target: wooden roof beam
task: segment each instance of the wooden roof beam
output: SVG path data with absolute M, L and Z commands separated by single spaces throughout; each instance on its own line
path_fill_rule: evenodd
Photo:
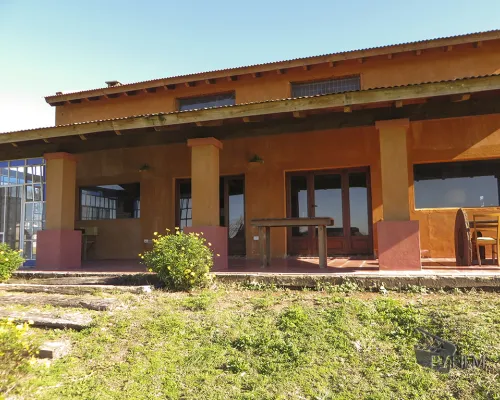
M 422 50 L 421 49 L 417 49 L 415 52 L 416 57 L 417 56 L 420 56 L 422 54 Z
M 257 122 L 261 121 L 261 118 L 253 116 L 246 116 L 248 117 L 243 117 L 242 119 L 244 123 L 248 123 Z
M 206 84 L 211 85 L 215 84 L 216 83 L 216 79 L 206 79 L 205 82 Z
M 295 111 L 292 113 L 294 118 L 304 118 L 306 117 L 306 113 L 305 112 Z
M 473 43 L 473 47 L 475 48 L 479 48 L 482 47 L 483 43 L 482 41 L 478 41 L 478 42 Z
M 188 82 L 185 82 L 185 86 L 188 87 L 194 87 L 196 86 L 196 82 L 192 81 Z
M 79 137 L 82 141 L 86 141 L 87 139 L 87 138 L 84 134 L 80 134 Z
M 394 102 L 394 106 L 397 108 L 402 108 L 404 104 L 403 105 L 403 100 L 397 100 Z
M 238 76 L 237 75 L 233 75 L 231 76 L 227 76 L 227 80 L 230 81 L 236 81 L 238 80 Z
M 167 84 L 169 85 L 165 85 L 163 86 L 165 90 L 169 91 L 171 90 L 175 90 L 176 88 L 176 84 Z
M 451 96 L 451 101 L 454 102 L 461 102 L 469 100 L 471 98 L 471 94 L 469 93 L 465 94 L 463 94 L 455 95 Z
M 260 72 L 256 72 L 251 74 L 253 78 L 258 78 L 262 77 L 262 73 Z
M 328 63 L 331 68 L 338 66 L 339 62 L 337 61 L 329 61 L 329 63 Z
M 286 69 L 277 69 L 277 71 L 276 71 L 278 75 L 282 75 L 286 73 Z

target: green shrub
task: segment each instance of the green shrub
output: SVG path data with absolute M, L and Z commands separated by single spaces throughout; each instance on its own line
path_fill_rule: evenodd
M 11 318 L 7 320 L 0 320 L 0 399 L 2 393 L 9 390 L 15 383 L 19 377 L 20 373 L 26 370 L 30 360 L 36 354 L 36 349 L 32 343 L 28 340 L 28 323 L 16 325 Z
M 193 233 L 186 234 L 176 228 L 175 233 L 170 234 L 168 230 L 166 235 L 162 235 L 155 232 L 153 242 L 153 249 L 140 256 L 144 264 L 148 267 L 151 272 L 156 272 L 161 280 L 165 283 L 167 287 L 177 290 L 187 290 L 207 286 L 210 280 L 209 272 L 213 265 L 213 255 L 210 249 L 211 244 L 203 238 L 203 234 Z
M 20 251 L 13 250 L 5 243 L 0 243 L 0 282 L 7 280 L 11 277 L 13 271 L 17 270 L 24 262 L 24 258 L 20 255 Z

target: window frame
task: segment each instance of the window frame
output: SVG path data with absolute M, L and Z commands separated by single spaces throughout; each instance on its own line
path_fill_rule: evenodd
M 113 183 L 107 182 L 96 183 L 90 184 L 80 184 L 77 186 L 78 206 L 78 222 L 99 221 L 113 221 L 118 220 L 139 219 L 141 218 L 140 211 L 141 192 L 142 182 L 135 180 L 129 181 L 116 183 L 114 180 Z M 82 211 L 82 206 L 84 206 L 82 203 L 82 190 L 88 190 L 92 188 L 99 188 L 99 186 L 124 185 L 132 185 L 136 183 L 139 187 L 139 207 L 136 211 L 135 205 L 136 206 L 137 199 L 134 200 L 134 209 L 132 210 L 131 217 L 126 218 L 108 218 L 83 219 Z M 102 207 L 95 207 L 99 209 Z
M 339 80 L 353 78 L 359 78 L 359 91 L 363 90 L 362 74 L 350 74 L 348 75 L 336 76 L 321 78 L 320 79 L 316 78 L 304 80 L 294 81 L 289 82 L 289 98 L 311 97 L 316 95 L 305 96 L 293 97 L 293 85 L 309 84 L 322 82 L 335 80 Z M 342 93 L 346 92 L 335 92 L 337 93 L 322 94 L 325 95 Z
M 234 99 L 234 104 L 232 105 L 237 105 L 236 98 L 236 91 L 234 90 L 228 90 L 230 91 L 226 91 L 206 94 L 200 94 L 189 96 L 180 97 L 176 98 L 176 107 L 177 111 L 182 112 L 187 112 L 195 110 L 197 110 L 205 108 L 205 107 L 200 108 L 196 108 L 188 110 L 181 110 L 181 102 L 184 100 L 194 99 L 201 98 L 199 99 L 212 97 L 225 95 L 229 94 L 233 95 Z M 217 108 L 226 107 L 224 106 L 215 106 L 211 108 Z
M 496 158 L 467 159 L 448 161 L 431 161 L 427 162 L 413 163 L 411 169 L 411 174 L 413 186 L 412 188 L 413 196 L 411 196 L 412 207 L 414 211 L 418 212 L 419 211 L 433 210 L 437 211 L 456 210 L 460 208 L 483 209 L 496 209 L 500 208 L 500 157 Z M 425 166 L 433 164 L 450 164 L 448 165 L 466 163 L 485 162 L 497 161 L 499 164 L 499 177 L 497 178 L 499 190 L 498 195 L 498 205 L 494 206 L 472 206 L 468 205 L 460 206 L 451 206 L 441 207 L 437 206 L 431 207 L 417 207 L 416 190 L 415 168 L 421 166 Z M 489 176 L 487 175 L 473 175 L 476 177 Z

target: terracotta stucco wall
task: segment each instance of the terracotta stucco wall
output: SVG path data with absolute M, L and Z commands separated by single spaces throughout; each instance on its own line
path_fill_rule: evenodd
M 371 166 L 372 181 L 373 215 L 374 221 L 381 218 L 380 175 L 378 157 L 378 136 L 374 127 L 241 139 L 224 142 L 224 148 L 220 154 L 220 175 L 245 175 L 245 197 L 247 255 L 257 256 L 258 244 L 252 240 L 257 233 L 249 224 L 252 218 L 286 217 L 285 172 L 293 170 L 322 169 L 367 166 Z M 137 181 L 141 183 L 141 213 L 140 224 L 125 225 L 120 221 L 77 222 L 76 226 L 99 226 L 99 231 L 98 258 L 117 258 L 117 243 L 110 244 L 108 252 L 106 243 L 111 240 L 123 244 L 120 258 L 135 257 L 144 239 L 151 239 L 153 231 L 161 231 L 175 226 L 175 179 L 190 177 L 190 149 L 184 144 L 103 151 L 80 155 L 77 172 L 78 186 L 123 183 Z M 286 254 L 286 230 L 276 228 L 273 232 L 272 255 L 280 258 Z M 247 161 L 256 153 L 266 161 L 262 164 L 251 164 Z M 146 162 L 152 168 L 146 172 L 139 173 L 138 168 Z M 131 244 L 140 235 L 140 240 Z
M 339 130 L 249 138 L 225 141 L 223 149 L 220 153 L 220 175 L 245 175 L 245 199 L 247 255 L 257 256 L 258 244 L 252 237 L 258 233 L 249 225 L 252 218 L 286 217 L 285 173 L 289 171 L 329 169 L 369 166 L 371 171 L 372 213 L 373 223 L 382 219 L 382 204 L 378 133 L 374 126 Z M 115 258 L 119 252 L 123 258 L 134 257 L 143 247 L 143 239 L 151 238 L 153 232 L 175 227 L 175 179 L 190 177 L 190 150 L 185 143 L 165 146 L 146 147 L 95 152 L 81 155 L 77 169 L 78 185 L 141 182 L 141 217 L 139 222 L 101 221 L 95 224 L 102 232 L 99 258 Z M 428 250 L 431 257 L 453 257 L 453 233 L 456 209 L 414 210 L 413 175 L 413 163 L 492 158 L 500 156 L 500 116 L 481 116 L 433 121 L 412 122 L 408 134 L 409 189 L 411 218 L 420 221 L 422 249 Z M 286 254 L 286 233 L 284 229 L 274 229 L 272 235 L 272 255 L 279 258 Z M 264 164 L 251 164 L 247 161 L 256 154 L 264 159 Z M 146 162 L 152 167 L 149 171 L 140 173 L 137 169 Z M 107 245 L 108 240 L 124 244 L 118 252 L 116 243 Z M 84 226 L 78 222 L 75 226 Z
M 362 89 L 451 79 L 462 77 L 492 74 L 500 71 L 500 41 L 487 41 L 479 48 L 474 48 L 471 44 L 455 46 L 452 51 L 446 52 L 441 48 L 426 50 L 418 56 L 413 53 L 395 54 L 391 60 L 384 56 L 369 58 L 362 64 L 355 60 L 340 62 L 335 68 L 325 64 L 313 66 L 307 71 L 301 68 L 288 69 L 284 74 L 279 75 L 275 71 L 263 73 L 261 78 L 254 78 L 249 75 L 240 76 L 237 81 L 217 80 L 216 84 L 209 84 L 199 81 L 195 87 L 187 87 L 179 84 L 176 89 L 168 91 L 160 89 L 155 93 L 141 93 L 133 96 L 87 101 L 77 104 L 68 104 L 56 107 L 56 124 L 61 124 L 158 112 L 168 112 L 177 110 L 177 98 L 232 91 L 236 91 L 236 103 L 243 103 L 290 97 L 290 82 L 297 82 L 360 74 Z
M 422 163 L 500 158 L 500 115 L 483 116 L 418 122 L 413 122 L 409 133 L 410 163 Z M 414 187 L 410 184 L 410 204 L 411 218 L 420 220 L 421 249 L 426 250 L 431 257 L 454 257 L 454 225 L 457 208 L 414 210 Z M 413 169 L 410 167 L 410 182 L 413 182 Z M 488 211 L 500 212 L 500 208 L 494 209 Z

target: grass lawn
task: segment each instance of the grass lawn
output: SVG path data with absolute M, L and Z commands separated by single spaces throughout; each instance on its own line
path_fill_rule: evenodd
M 33 329 L 34 340 L 65 337 L 74 342 L 72 354 L 47 366 L 35 363 L 8 396 L 18 399 L 366 399 L 500 399 L 500 295 L 493 293 L 390 293 L 386 295 L 362 292 L 340 293 L 330 290 L 320 291 L 250 290 L 222 287 L 190 294 L 159 292 L 144 296 L 122 295 L 123 308 L 105 313 L 96 313 L 96 326 L 81 332 L 46 331 Z M 413 348 L 418 336 L 414 329 L 420 326 L 455 343 L 463 353 L 487 354 L 487 369 L 453 369 L 448 375 L 417 366 Z

